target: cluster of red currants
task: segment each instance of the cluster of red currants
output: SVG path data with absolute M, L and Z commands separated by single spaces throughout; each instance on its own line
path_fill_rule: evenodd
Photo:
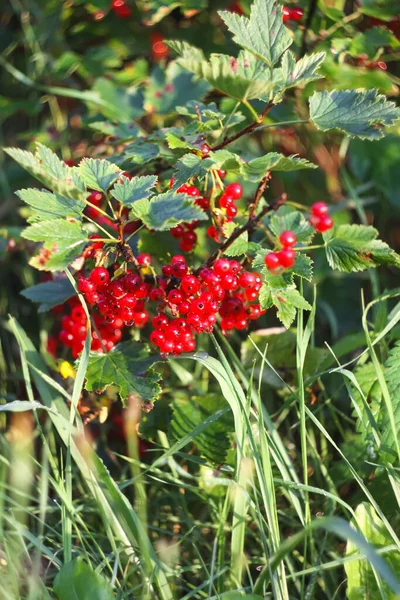
M 159 306 L 159 314 L 151 321 L 155 329 L 150 336 L 151 342 L 159 347 L 163 354 L 173 353 L 177 355 L 185 351 L 193 351 L 195 347 L 194 334 L 211 333 L 217 320 L 217 314 L 221 315 L 221 326 L 224 332 L 234 329 L 245 329 L 249 321 L 257 319 L 262 313 L 259 304 L 251 304 L 257 297 L 262 284 L 260 275 L 245 271 L 237 261 L 219 258 L 211 268 L 203 267 L 198 275 L 190 274 L 184 256 L 173 256 L 171 263 L 162 268 L 163 280 L 158 280 L 162 287 L 151 290 L 153 294 L 159 289 L 158 295 L 162 297 L 162 290 L 170 288 L 163 302 Z M 172 319 L 168 318 L 165 312 L 167 308 L 172 315 Z
M 61 329 L 58 336 L 60 343 L 70 348 L 75 359 L 79 354 L 83 349 L 87 333 L 87 316 L 82 306 L 78 304 L 72 307 L 71 314 L 62 316 Z M 93 316 L 95 326 L 92 331 L 91 349 L 95 351 L 102 351 L 107 352 L 113 348 L 115 344 L 121 340 L 122 336 L 121 328 L 119 328 L 106 322 L 100 314 L 96 312 Z
M 313 227 L 319 232 L 325 232 L 333 227 L 333 220 L 328 214 L 329 209 L 327 204 L 323 202 L 316 202 L 311 207 L 311 211 L 310 222 Z
M 219 200 L 219 204 L 221 208 L 225 210 L 227 219 L 225 221 L 232 221 L 237 214 L 238 210 L 235 204 L 235 202 L 241 198 L 243 193 L 242 187 L 239 182 L 234 182 L 227 185 L 224 191 Z
M 271 273 L 277 274 L 291 267 L 295 264 L 296 257 L 296 253 L 293 247 L 297 240 L 296 235 L 291 230 L 286 230 L 280 234 L 279 241 L 282 246 L 281 250 L 277 252 L 271 252 L 266 255 L 264 260 L 267 268 Z
M 184 252 L 191 252 L 195 247 L 197 240 L 197 235 L 194 230 L 199 226 L 198 220 L 191 223 L 182 223 L 171 229 L 171 233 L 173 237 L 180 240 L 180 249 Z M 193 198 L 196 198 L 195 203 L 205 211 L 210 208 L 210 202 L 207 197 L 203 197 L 199 189 L 192 185 L 188 185 L 184 184 L 178 188 L 177 193 L 183 193 Z M 170 189 L 173 185 L 173 179 L 170 180 Z
M 151 285 L 143 281 L 139 274 L 129 271 L 124 275 L 111 281 L 108 270 L 103 267 L 95 267 L 87 278 L 81 277 L 78 281 L 78 289 L 84 296 L 86 301 L 89 305 L 96 306 L 99 312 L 110 326 L 120 329 L 124 326 L 141 328 L 145 326 L 149 318 L 149 314 L 145 309 L 145 302 L 149 297 Z
M 110 7 L 117 17 L 122 18 L 129 18 L 132 14 L 132 10 L 128 4 L 124 1 L 126 0 L 112 0 Z
M 292 21 L 297 22 L 301 21 L 304 15 L 304 10 L 300 7 L 295 7 L 297 6 L 292 7 L 284 6 L 283 9 L 283 22 Z

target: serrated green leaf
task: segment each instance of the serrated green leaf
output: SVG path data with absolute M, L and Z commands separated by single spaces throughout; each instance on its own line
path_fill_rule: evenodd
M 54 579 L 54 590 L 58 600 L 88 600 L 95 598 L 98 600 L 113 600 L 114 596 L 111 586 L 106 579 L 94 571 L 89 565 L 85 563 L 80 556 L 72 561 L 65 563 Z
M 281 289 L 270 288 L 272 302 L 277 309 L 277 314 L 278 318 L 286 328 L 289 328 L 296 316 L 296 309 L 310 310 L 312 309 L 311 305 L 307 302 L 294 285 Z
M 185 435 L 191 432 L 206 419 L 220 410 L 221 414 L 219 419 L 213 422 L 195 438 L 195 442 L 201 453 L 205 457 L 214 464 L 221 464 L 225 461 L 227 452 L 230 446 L 229 436 L 233 429 L 233 421 L 232 414 L 226 402 L 222 396 L 218 394 L 209 394 L 205 396 L 193 397 L 188 400 L 184 400 L 176 399 L 173 404 L 173 414 L 171 424 L 171 432 L 175 439 L 180 439 Z
M 308 281 L 311 281 L 313 276 L 313 262 L 311 258 L 305 254 L 301 252 L 296 252 L 296 258 L 294 266 L 290 270 L 292 273 Z
M 81 223 L 76 221 L 68 221 L 60 219 L 53 219 L 55 220 L 42 221 L 31 225 L 26 228 L 21 236 L 26 239 L 37 242 L 43 242 L 46 244 L 52 244 L 61 245 L 64 247 L 70 247 L 76 244 L 87 240 L 87 235 L 83 232 Z
M 113 197 L 121 204 L 126 207 L 131 208 L 134 203 L 141 200 L 149 198 L 152 193 L 152 188 L 154 188 L 157 183 L 157 176 L 147 175 L 149 176 L 143 176 L 133 177 L 130 179 L 126 177 L 122 177 L 113 187 L 110 192 Z
M 244 254 L 257 252 L 260 247 L 257 243 L 248 241 L 248 232 L 244 232 L 234 241 L 224 253 L 224 255 L 232 257 L 244 255 Z M 224 227 L 224 232 L 228 237 L 231 233 L 227 234 Z
M 284 206 L 279 207 L 268 220 L 269 227 L 275 236 L 278 237 L 284 231 L 293 231 L 297 238 L 297 243 L 308 245 L 311 241 L 315 232 L 309 221 L 306 220 L 301 212 L 291 207 L 283 205 Z
M 40 304 L 39 312 L 44 312 L 58 305 L 63 303 L 74 295 L 75 291 L 72 285 L 68 279 L 65 277 L 58 279 L 44 282 L 30 287 L 22 291 L 21 294 L 32 302 Z
M 236 125 L 245 119 L 244 115 L 238 111 L 231 117 L 229 117 L 229 122 L 227 122 L 228 115 L 220 111 L 215 103 L 213 102 L 207 105 L 197 101 L 190 101 L 184 106 L 177 106 L 176 109 L 178 113 L 196 122 L 198 131 L 203 132 L 220 129 L 224 123 L 227 129 Z
M 77 219 L 81 218 L 82 212 L 86 205 L 83 200 L 76 200 L 64 197 L 58 194 L 54 194 L 46 190 L 41 190 L 33 188 L 17 190 L 16 194 L 20 199 L 32 208 L 32 215 L 29 220 L 46 220 L 64 218 L 73 218 Z
M 233 40 L 241 46 L 254 54 L 264 61 L 271 67 L 278 62 L 282 54 L 292 43 L 292 39 L 287 29 L 283 23 L 283 18 L 282 7 L 273 0 L 255 0 L 251 8 L 250 18 L 244 17 L 228 11 L 220 11 L 219 14 L 229 29 L 234 35 Z
M 70 167 L 62 161 L 49 149 L 38 143 L 36 154 L 15 148 L 5 148 L 4 151 L 29 173 L 43 184 L 62 196 L 77 200 L 86 198 L 86 193 L 84 185 L 79 176 L 78 170 L 74 167 Z
M 58 271 L 66 268 L 82 251 L 85 245 L 88 241 L 87 234 L 81 230 L 81 222 L 75 221 L 69 221 L 58 219 L 47 221 L 42 221 L 32 224 L 23 231 L 22 236 L 26 239 L 37 242 L 43 242 L 46 253 L 40 251 L 38 256 L 32 258 L 29 262 L 29 264 L 40 270 Z
M 171 191 L 153 197 L 148 203 L 147 213 L 141 218 L 147 227 L 159 231 L 168 230 L 180 223 L 185 222 L 189 223 L 195 220 L 203 220 L 208 218 L 207 214 L 199 207 L 194 203 L 194 199 L 187 196 L 184 194 Z
M 397 342 L 395 346 L 390 350 L 389 355 L 385 363 L 385 376 L 392 405 L 397 435 L 398 438 L 400 435 L 400 371 L 399 367 L 400 353 L 400 342 Z M 392 429 L 388 412 L 381 407 L 382 413 L 383 411 L 381 428 L 382 434 L 382 447 L 396 451 L 396 441 L 394 438 L 394 433 Z
M 181 66 L 207 81 L 217 90 L 239 101 L 254 99 L 262 99 L 274 89 L 274 76 L 265 64 L 250 53 L 241 51 L 237 58 L 223 54 L 212 54 L 208 61 L 201 51 L 184 42 L 168 43 L 182 56 L 177 60 Z
M 93 91 L 101 98 L 101 103 L 96 106 L 97 110 L 108 119 L 121 123 L 131 123 L 145 114 L 143 106 L 143 92 L 141 88 L 137 87 L 124 88 L 117 85 L 110 79 L 102 78 L 97 79 L 93 87 Z
M 193 153 L 189 153 L 182 156 L 174 166 L 175 171 L 174 176 L 174 182 L 173 189 L 176 190 L 182 185 L 186 183 L 193 177 L 200 175 L 204 169 L 203 161 L 200 157 Z
M 291 51 L 287 51 L 283 56 L 281 65 L 282 79 L 282 88 L 286 89 L 297 85 L 304 84 L 317 79 L 323 78 L 323 75 L 316 72 L 324 61 L 326 54 L 322 52 L 306 55 L 297 61 L 294 55 Z
M 144 164 L 153 160 L 157 159 L 161 154 L 160 148 L 157 144 L 149 142 L 147 139 L 140 138 L 133 143 L 128 145 L 124 148 L 123 160 L 132 160 L 136 164 Z
M 358 600 L 362 598 L 380 598 L 384 597 L 388 600 L 394 600 L 398 597 L 385 582 L 384 577 L 380 578 L 380 583 L 378 586 L 376 573 L 367 559 L 358 560 L 345 562 L 345 570 L 347 577 L 347 588 L 346 593 L 348 600 Z M 352 519 L 353 526 L 364 535 L 367 541 L 377 549 L 387 547 L 392 544 L 392 539 L 388 531 L 386 526 L 377 514 L 375 510 L 369 503 L 364 502 L 357 506 L 355 512 L 355 518 Z M 398 550 L 385 553 L 385 559 L 392 569 L 394 573 L 398 573 L 400 569 L 400 559 Z M 350 557 L 354 554 L 359 552 L 359 548 L 353 542 L 348 541 L 346 547 L 346 557 Z
M 148 349 L 145 345 L 135 342 L 128 341 L 117 345 L 108 353 L 90 352 L 86 376 L 85 388 L 89 391 L 101 391 L 112 385 L 117 386 L 122 402 L 131 395 L 142 401 L 155 401 L 159 395 L 161 390 L 159 385 L 160 375 L 152 371 L 148 372 L 149 368 L 154 364 L 155 358 L 149 355 Z
M 334 91 L 315 92 L 310 99 L 310 118 L 317 128 L 326 131 L 332 129 L 337 129 L 352 137 L 359 137 L 363 139 L 378 139 L 384 137 L 384 128 L 393 125 L 400 113 L 393 102 L 388 102 L 384 96 L 378 94 L 376 90 L 366 90 L 362 91 L 352 90 Z
M 376 239 L 378 231 L 371 226 L 355 225 L 340 225 L 330 232 L 324 235 L 326 254 L 329 265 L 334 269 L 345 272 L 355 272 L 385 264 L 400 267 L 400 256 L 384 242 Z
M 351 41 L 349 49 L 349 53 L 355 56 L 366 55 L 372 59 L 375 57 L 378 50 L 383 47 L 391 48 L 394 50 L 400 48 L 400 42 L 396 37 L 392 31 L 385 27 L 380 26 L 378 27 L 372 27 L 363 32 L 359 32 Z
M 122 171 L 115 165 L 104 159 L 84 158 L 79 165 L 79 170 L 81 177 L 88 189 L 92 189 L 106 193 L 108 189 L 122 174 Z
M 285 156 L 279 153 L 271 152 L 264 156 L 252 160 L 248 163 L 243 163 L 241 169 L 242 176 L 249 181 L 258 182 L 264 177 L 267 170 L 274 171 L 292 171 L 304 169 L 317 168 L 317 166 L 304 159 L 293 156 Z

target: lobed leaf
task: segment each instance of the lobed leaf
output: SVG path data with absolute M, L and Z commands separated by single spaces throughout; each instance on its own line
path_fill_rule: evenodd
M 229 29 L 234 35 L 233 39 L 236 43 L 254 54 L 262 60 L 266 62 L 269 67 L 273 67 L 279 60 L 284 51 L 292 44 L 292 39 L 288 30 L 283 23 L 283 19 L 282 6 L 277 3 L 276 0 L 255 0 L 251 8 L 250 18 L 227 11 L 220 11 L 219 14 Z
M 153 193 L 152 190 L 155 186 L 157 182 L 157 177 L 152 175 L 144 176 L 133 177 L 130 179 L 126 177 L 122 177 L 113 187 L 110 192 L 113 197 L 122 205 L 131 208 L 134 203 L 141 200 L 146 199 Z
M 310 118 L 317 128 L 326 131 L 332 129 L 337 129 L 352 137 L 359 137 L 363 139 L 378 139 L 384 137 L 384 128 L 393 125 L 400 113 L 393 102 L 387 101 L 385 96 L 378 94 L 377 90 L 349 90 L 327 92 L 315 92 L 310 99 Z
M 189 223 L 196 220 L 203 220 L 208 218 L 207 213 L 195 204 L 193 199 L 184 194 L 170 191 L 153 197 L 150 201 L 147 201 L 146 209 L 142 204 L 142 214 L 141 218 L 145 225 L 151 229 L 158 231 L 168 230 L 180 223 L 185 222 Z
M 115 165 L 104 159 L 84 158 L 79 165 L 79 171 L 82 179 L 88 188 L 96 190 L 105 193 L 112 184 L 122 175 L 122 171 Z

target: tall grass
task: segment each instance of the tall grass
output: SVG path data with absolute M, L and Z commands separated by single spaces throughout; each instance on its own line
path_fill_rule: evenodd
M 372 427 L 374 448 L 379 449 L 382 439 L 354 367 L 359 362 L 371 357 L 398 450 L 397 401 L 390 396 L 378 344 L 388 340 L 400 317 L 399 307 L 389 315 L 381 330 L 370 330 L 368 315 L 375 305 L 397 295 L 393 291 L 367 306 L 364 313 L 365 348 L 344 365 L 334 349 L 330 349 L 334 365 L 309 375 L 304 371 L 314 336 L 314 309 L 305 324 L 300 310 L 297 325 L 296 384 L 286 382 L 274 367 L 274 356 L 252 338 L 248 343 L 257 358 L 249 372 L 225 338 L 222 345 L 213 337 L 216 358 L 200 352 L 190 357 L 202 370 L 205 389 L 217 385 L 228 407 L 214 414 L 173 444 L 161 430 L 149 460 L 143 463 L 138 451 L 137 426 L 139 415 L 135 406 L 130 407 L 125 427 L 128 436 L 127 455 L 111 456 L 110 470 L 86 438 L 77 406 L 84 382 L 88 347 L 84 351 L 70 392 L 53 379 L 42 357 L 14 318 L 9 323 L 20 351 L 20 364 L 26 397 L 0 406 L 7 415 L 8 431 L 1 436 L 0 480 L 0 569 L 4 599 L 79 598 L 157 598 L 164 599 L 266 597 L 282 600 L 293 598 L 341 598 L 354 593 L 354 572 L 361 573 L 361 582 L 372 579 L 377 598 L 391 598 L 400 593 L 398 575 L 393 571 L 400 556 L 399 524 L 375 492 L 332 435 L 329 420 L 331 401 L 326 390 L 330 378 L 335 377 L 347 392 L 349 407 L 358 408 L 358 426 Z M 229 410 L 234 417 L 233 462 L 216 468 L 195 451 L 196 438 Z M 359 490 L 354 498 L 345 499 L 330 475 L 330 463 L 345 465 L 347 479 Z M 267 370 L 280 380 L 283 406 L 273 414 L 268 413 L 269 400 L 264 380 Z M 399 500 L 398 458 L 377 467 L 379 472 L 388 474 L 385 483 L 393 489 L 393 499 Z M 318 406 L 310 405 L 310 386 L 319 380 L 323 399 Z M 290 428 L 298 444 L 294 447 L 281 421 L 281 414 L 292 415 Z M 185 362 L 176 362 L 173 370 L 190 386 Z

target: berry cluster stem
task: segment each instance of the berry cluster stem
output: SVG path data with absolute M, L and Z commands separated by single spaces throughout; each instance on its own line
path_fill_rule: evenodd
M 245 135 L 250 133 L 254 131 L 263 121 L 265 117 L 274 105 L 274 104 L 271 100 L 266 106 L 263 112 L 260 117 L 240 130 L 236 133 L 229 137 L 226 137 L 223 141 L 212 148 L 212 152 L 223 148 Z
M 250 217 L 246 223 L 241 227 L 235 230 L 229 238 L 218 248 L 196 272 L 195 274 L 198 274 L 202 268 L 206 268 L 211 267 L 214 263 L 233 243 L 239 237 L 246 232 L 252 232 L 260 220 L 267 214 L 278 209 L 286 200 L 287 196 L 284 192 L 271 204 L 263 208 L 257 215 Z

